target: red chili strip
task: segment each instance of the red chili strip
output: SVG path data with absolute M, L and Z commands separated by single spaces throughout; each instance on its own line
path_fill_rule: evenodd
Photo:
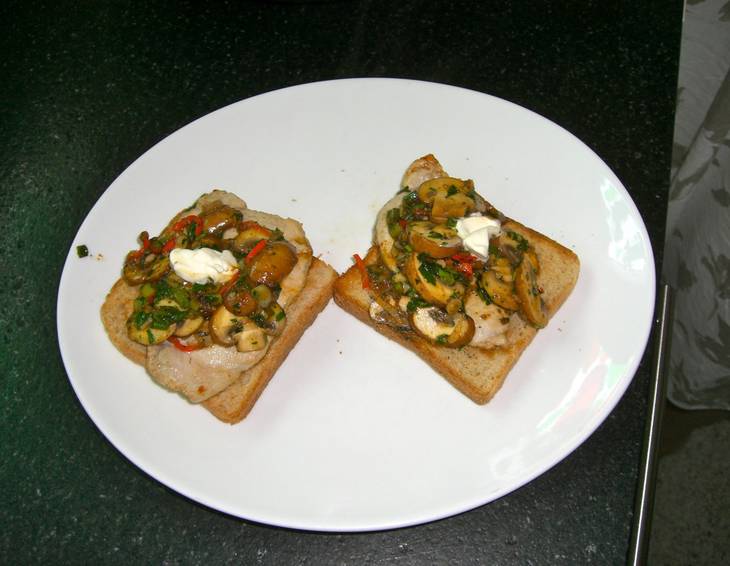
M 141 245 L 139 249 L 134 251 L 130 251 L 127 255 L 127 261 L 135 261 L 144 255 L 145 251 L 150 247 L 150 241 L 148 232 L 144 231 L 140 233 L 139 239 L 141 240 Z
M 458 271 L 462 273 L 468 277 L 473 277 L 473 267 L 471 263 L 463 262 L 458 262 L 455 266 Z
M 456 253 L 451 256 L 451 259 L 460 263 L 473 263 L 477 258 L 476 256 L 466 253 Z
M 183 230 L 187 225 L 194 222 L 195 224 L 195 234 L 198 235 L 202 232 L 203 228 L 203 222 L 201 218 L 197 215 L 188 215 L 175 223 L 172 228 L 174 232 L 179 232 Z
M 171 251 L 175 248 L 176 242 L 175 238 L 172 238 L 166 242 L 163 247 L 162 250 L 163 253 L 167 253 Z
M 175 346 L 175 348 L 184 352 L 191 352 L 197 350 L 201 348 L 201 346 L 197 344 L 187 344 L 183 343 L 180 339 L 175 336 L 170 336 L 167 340 Z
M 221 297 L 225 297 L 225 296 L 235 284 L 238 280 L 240 276 L 240 270 L 237 270 L 230 280 L 225 283 L 221 288 L 220 293 Z
M 266 246 L 267 240 L 260 240 L 245 257 L 245 261 L 248 263 L 252 261 L 255 256 L 262 251 L 265 246 Z
M 360 272 L 362 288 L 365 289 L 370 289 L 370 282 L 366 267 L 362 259 L 358 254 L 354 254 L 353 257 L 356 266 Z

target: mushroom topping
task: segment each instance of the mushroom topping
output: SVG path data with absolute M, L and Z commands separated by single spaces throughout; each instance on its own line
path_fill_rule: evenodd
M 265 309 L 271 304 L 274 299 L 274 295 L 271 289 L 265 285 L 258 285 L 251 290 L 250 295 L 253 297 L 260 308 Z
M 427 180 L 420 185 L 417 190 L 419 199 L 428 204 L 432 204 L 439 195 L 443 195 L 469 192 L 465 187 L 465 182 L 460 179 L 449 177 L 440 177 Z
M 503 308 L 514 312 L 520 308 L 520 302 L 515 294 L 514 275 L 512 267 L 509 261 L 505 257 L 495 258 L 487 271 L 483 272 L 480 278 L 479 283 L 480 287 L 488 296 L 491 301 Z
M 411 245 L 416 252 L 422 252 L 434 258 L 445 258 L 449 257 L 460 250 L 461 246 L 461 240 L 455 230 L 444 225 L 437 225 L 430 222 L 412 222 L 409 227 L 409 241 Z
M 213 314 L 210 320 L 210 328 L 211 334 L 214 340 L 221 345 L 226 346 L 230 346 L 234 344 L 235 340 L 234 335 L 242 331 L 245 323 L 245 319 L 236 315 L 230 311 L 224 306 L 220 306 Z
M 286 323 L 286 314 L 282 307 L 276 302 L 271 302 L 266 309 L 262 312 L 260 317 L 256 321 L 265 333 L 274 336 L 281 334 Z
M 250 319 L 245 317 L 236 316 L 225 308 L 225 306 L 221 306 L 215 312 L 210 320 L 210 330 L 214 341 L 223 346 L 230 346 L 235 344 L 238 350 L 242 352 L 252 351 L 261 349 L 265 347 L 267 343 L 267 339 L 265 331 L 257 324 Z
M 474 321 L 463 313 L 458 313 L 451 315 L 436 307 L 431 306 L 415 309 L 409 316 L 409 321 L 413 329 L 421 336 L 436 344 L 448 347 L 457 348 L 468 344 L 475 332 Z
M 418 189 L 419 200 L 432 205 L 431 217 L 434 222 L 443 223 L 449 218 L 463 217 L 468 213 L 476 209 L 477 205 L 473 197 L 474 191 L 473 182 L 449 177 L 442 177 L 425 181 Z
M 447 285 L 438 274 L 442 272 L 446 275 L 446 271 L 438 264 L 430 261 L 425 263 L 419 259 L 419 255 L 413 252 L 404 265 L 404 273 L 409 283 L 422 298 L 429 303 L 435 304 L 441 306 L 446 306 L 450 299 L 463 294 L 464 289 L 462 284 L 458 283 Z
M 525 254 L 515 273 L 515 289 L 522 306 L 522 311 L 529 322 L 540 328 L 544 327 L 547 323 L 547 317 L 541 296 L 541 292 L 537 280 L 537 269 L 533 262 L 531 255 Z
M 272 231 L 262 226 L 254 221 L 249 220 L 238 223 L 237 228 L 238 232 L 232 243 L 232 248 L 240 252 L 252 247 L 256 243 L 261 240 L 268 240 L 272 235 Z
M 202 216 L 203 224 L 203 230 L 209 234 L 220 234 L 227 229 L 233 227 L 241 217 L 241 213 L 230 206 L 222 205 L 205 212 Z
M 151 345 L 160 344 L 172 335 L 176 329 L 176 325 L 172 324 L 165 328 L 156 328 L 152 326 L 151 319 L 139 324 L 139 320 L 136 320 L 134 315 L 127 320 L 127 332 L 130 339 L 134 341 L 147 346 Z
M 268 339 L 264 331 L 255 324 L 251 322 L 247 322 L 243 325 L 243 329 L 235 335 L 236 345 L 238 351 L 245 352 L 260 350 L 266 346 Z
M 223 298 L 223 302 L 226 308 L 233 314 L 239 316 L 247 316 L 254 312 L 257 308 L 257 302 L 251 292 L 241 285 L 234 285 L 232 289 L 226 293 Z
M 170 263 L 167 256 L 152 254 L 141 255 L 137 256 L 135 251 L 128 255 L 123 268 L 123 278 L 131 285 L 138 285 L 143 283 L 156 281 L 163 277 L 170 269 Z
M 194 316 L 190 318 L 187 318 L 183 321 L 177 325 L 177 327 L 174 332 L 175 336 L 181 337 L 185 337 L 190 335 L 196 332 L 200 328 L 204 321 L 203 317 L 199 316 Z
M 250 266 L 250 279 L 258 284 L 262 284 L 272 287 L 280 283 L 292 270 L 297 262 L 297 257 L 291 245 L 282 241 L 271 242 L 258 253 L 252 260 Z
M 431 212 L 431 217 L 434 222 L 444 223 L 450 218 L 464 217 L 475 209 L 475 203 L 472 198 L 462 193 L 457 192 L 452 195 L 439 194 L 434 200 Z

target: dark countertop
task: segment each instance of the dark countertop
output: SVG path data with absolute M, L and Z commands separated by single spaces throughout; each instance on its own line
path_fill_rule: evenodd
M 183 125 L 229 103 L 278 88 L 317 80 L 364 76 L 404 77 L 458 85 L 504 98 L 544 115 L 582 139 L 608 163 L 631 193 L 646 222 L 658 261 L 663 240 L 683 2 L 575 3 L 481 2 L 371 1 L 326 2 L 229 2 L 201 8 L 193 2 L 97 3 L 8 2 L 0 8 L 3 23 L 0 140 L 1 205 L 0 260 L 6 289 L 0 312 L 0 359 L 3 366 L 0 521 L 0 563 L 145 563 L 396 564 L 620 564 L 628 549 L 650 370 L 650 351 L 621 402 L 601 427 L 580 448 L 553 469 L 512 494 L 470 512 L 422 526 L 368 534 L 329 534 L 296 532 L 238 520 L 190 502 L 135 468 L 102 436 L 77 402 L 62 365 L 55 333 L 55 300 L 63 262 L 77 227 L 103 191 L 140 154 Z

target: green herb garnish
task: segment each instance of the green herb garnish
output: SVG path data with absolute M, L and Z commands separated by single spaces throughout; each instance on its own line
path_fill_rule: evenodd
M 89 254 L 89 250 L 87 246 L 85 245 L 78 245 L 76 248 L 76 252 L 78 257 L 81 258 L 87 257 Z
M 523 252 L 529 250 L 529 243 L 526 238 L 519 234 L 513 231 L 506 231 L 507 235 L 513 240 L 517 243 L 517 249 Z

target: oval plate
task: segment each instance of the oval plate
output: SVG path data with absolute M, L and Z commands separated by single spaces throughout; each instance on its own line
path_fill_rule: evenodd
M 392 79 L 353 79 L 296 86 L 244 100 L 199 119 L 166 138 L 139 158 L 108 188 L 85 219 L 69 251 L 59 289 L 57 318 L 60 347 L 71 384 L 86 411 L 105 436 L 134 464 L 169 487 L 202 504 L 242 518 L 292 528 L 332 531 L 364 531 L 418 524 L 469 510 L 508 493 L 552 467 L 585 440 L 609 414 L 631 381 L 645 349 L 654 314 L 655 269 L 647 231 L 630 196 L 612 171 L 583 143 L 553 123 L 514 104 L 484 94 L 438 84 Z M 158 233 L 175 213 L 212 188 L 222 188 L 242 196 L 250 207 L 302 220 L 315 252 L 341 272 L 350 266 L 351 254 L 368 249 L 376 212 L 396 191 L 405 166 L 425 153 L 434 153 L 452 176 L 474 179 L 478 191 L 506 214 L 574 249 L 582 261 L 581 277 L 568 301 L 528 348 L 494 399 L 484 407 L 473 404 L 412 354 L 385 339 L 331 303 L 291 353 L 248 417 L 235 427 L 218 422 L 206 410 L 160 388 L 139 368 L 124 358 L 107 339 L 98 312 L 140 230 Z M 74 248 L 81 243 L 91 248 L 91 258 L 79 259 Z

